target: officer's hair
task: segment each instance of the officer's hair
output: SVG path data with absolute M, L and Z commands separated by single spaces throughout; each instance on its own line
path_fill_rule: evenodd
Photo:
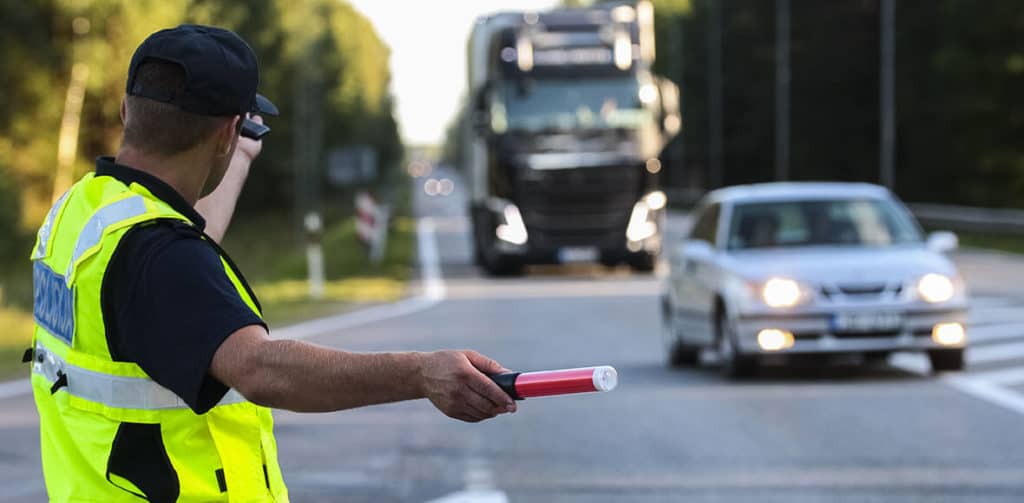
M 139 96 L 127 95 L 126 100 L 127 113 L 124 126 L 122 142 L 145 152 L 157 155 L 170 156 L 189 150 L 209 138 L 229 117 L 224 117 L 201 115 L 183 110 L 174 105 Z M 170 95 L 177 93 L 184 88 L 185 78 L 184 70 L 177 64 L 154 60 L 145 62 L 138 68 L 133 86 L 141 86 L 149 90 Z

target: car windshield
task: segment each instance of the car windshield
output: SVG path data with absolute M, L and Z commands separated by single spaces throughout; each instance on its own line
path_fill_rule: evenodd
M 552 129 L 563 130 L 580 128 L 597 129 L 639 128 L 653 121 L 651 112 L 643 108 L 640 98 L 640 85 L 636 77 L 615 77 L 595 79 L 535 79 L 523 80 L 520 84 L 512 83 L 506 88 L 503 103 L 498 103 L 494 112 L 506 121 L 508 130 L 537 131 Z
M 849 246 L 887 246 L 921 241 L 921 236 L 916 226 L 906 213 L 890 201 L 875 199 L 846 199 L 842 200 L 819 200 L 764 202 L 737 204 L 734 208 L 729 229 L 728 248 L 734 250 L 765 248 L 828 245 Z

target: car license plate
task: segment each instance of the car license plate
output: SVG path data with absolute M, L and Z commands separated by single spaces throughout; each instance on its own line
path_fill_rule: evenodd
M 902 326 L 903 318 L 901 313 L 893 312 L 859 312 L 855 313 L 837 313 L 833 315 L 832 322 L 832 327 L 833 331 L 844 332 L 864 332 L 887 331 L 899 329 Z
M 559 250 L 558 255 L 559 261 L 563 263 L 576 262 L 592 262 L 598 260 L 598 252 L 596 248 L 592 247 L 566 247 Z

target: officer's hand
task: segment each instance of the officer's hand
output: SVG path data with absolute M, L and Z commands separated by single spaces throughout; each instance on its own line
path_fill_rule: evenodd
M 476 422 L 494 417 L 502 413 L 513 412 L 517 409 L 514 401 L 485 375 L 509 371 L 496 362 L 474 351 L 442 351 L 426 354 L 421 373 L 425 396 L 442 412 L 450 417 L 469 422 Z
M 262 147 L 262 141 L 249 138 L 239 135 L 239 137 L 232 160 L 232 165 L 236 162 L 243 162 L 250 165 L 256 157 L 260 154 Z M 263 120 L 261 116 L 257 115 L 251 115 L 249 119 L 257 123 L 262 124 Z

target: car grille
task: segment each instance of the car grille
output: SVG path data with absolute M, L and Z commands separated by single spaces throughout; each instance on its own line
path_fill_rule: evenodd
M 857 300 L 872 300 L 888 296 L 895 297 L 899 295 L 903 289 L 902 283 L 841 283 L 839 284 L 822 286 L 819 291 L 824 299 L 834 300 L 838 297 Z
M 531 172 L 530 179 L 520 179 L 518 190 L 519 207 L 530 236 L 531 244 L 541 248 L 553 248 L 565 246 L 624 246 L 625 232 L 633 206 L 636 202 L 640 185 L 640 173 L 638 169 L 622 166 L 612 166 Z
M 874 338 L 886 338 L 897 337 L 902 333 L 898 330 L 888 330 L 886 331 L 847 332 L 837 332 L 830 334 L 837 339 L 851 339 Z M 825 334 L 819 333 L 798 333 L 793 335 L 795 340 L 815 340 L 821 338 Z

